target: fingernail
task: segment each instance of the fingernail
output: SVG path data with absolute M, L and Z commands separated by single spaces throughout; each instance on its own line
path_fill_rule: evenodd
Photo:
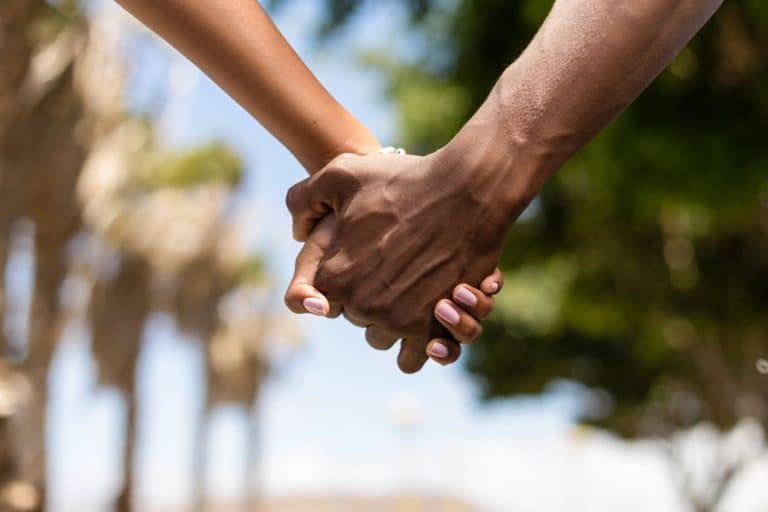
M 448 348 L 444 345 L 440 343 L 433 343 L 429 351 L 430 355 L 437 358 L 442 359 L 448 357 L 449 353 Z
M 488 287 L 488 292 L 489 294 L 493 294 L 497 292 L 499 288 L 499 284 L 495 282 L 492 282 Z
M 458 312 L 453 308 L 444 302 L 442 302 L 437 305 L 436 312 L 442 319 L 451 325 L 455 325 L 458 324 L 460 318 Z
M 467 289 L 464 287 L 459 287 L 455 292 L 454 297 L 457 301 L 467 306 L 473 307 L 477 305 L 477 297 Z
M 325 303 L 322 299 L 316 298 L 307 298 L 302 302 L 304 308 L 310 313 L 320 316 L 325 316 Z

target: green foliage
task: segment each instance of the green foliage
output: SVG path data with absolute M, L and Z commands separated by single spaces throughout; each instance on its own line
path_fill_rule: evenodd
M 138 173 L 140 184 L 149 189 L 154 189 L 166 187 L 182 188 L 204 183 L 219 182 L 235 186 L 241 179 L 243 168 L 240 158 L 227 146 L 219 142 L 213 142 L 204 146 L 178 153 L 164 154 L 150 158 Z
M 768 379 L 754 370 L 757 359 L 768 355 L 768 149 L 768 2 L 754 0 L 726 3 L 712 21 L 637 102 L 573 160 L 546 187 L 528 215 L 514 227 L 501 264 L 508 282 L 484 337 L 470 352 L 468 369 L 481 382 L 487 398 L 540 392 L 554 379 L 565 378 L 607 391 L 609 406 L 586 412 L 584 418 L 623 435 L 662 435 L 705 419 L 727 429 L 745 415 L 753 415 L 768 428 Z M 445 143 L 483 100 L 504 68 L 523 50 L 552 4 L 535 0 L 459 0 L 452 11 L 415 19 L 414 30 L 422 35 L 427 49 L 424 59 L 414 65 L 390 66 L 391 91 L 401 110 L 402 131 L 407 147 L 428 150 Z
M 390 79 L 388 93 L 397 100 L 400 130 L 399 141 L 408 146 L 410 153 L 422 153 L 441 145 L 455 134 L 455 128 L 463 123 L 471 104 L 471 100 L 465 88 L 440 77 L 416 66 L 404 64 L 378 54 L 364 55 L 364 64 L 385 72 Z M 443 120 L 439 125 L 434 122 L 438 119 Z

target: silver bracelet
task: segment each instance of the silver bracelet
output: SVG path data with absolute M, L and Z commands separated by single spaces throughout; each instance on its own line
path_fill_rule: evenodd
M 388 146 L 381 149 L 379 151 L 380 154 L 389 154 L 404 155 L 408 153 L 403 149 L 401 148 L 396 148 L 392 146 Z

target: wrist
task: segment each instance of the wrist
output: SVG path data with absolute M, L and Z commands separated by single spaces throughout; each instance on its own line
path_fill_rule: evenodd
M 338 156 L 343 154 L 366 155 L 378 152 L 381 148 L 381 144 L 377 139 L 368 129 L 363 126 L 359 126 L 351 129 L 344 133 L 337 134 L 337 137 L 328 144 L 319 157 L 320 164 L 315 168 L 309 170 L 311 174 L 322 168 Z
M 348 153 L 359 155 L 366 155 L 377 152 L 382 148 L 381 144 L 375 135 L 365 126 L 359 124 L 352 127 L 343 135 L 340 146 L 334 149 L 335 151 L 333 158 L 341 154 Z
M 522 140 L 510 137 L 507 118 L 498 96 L 498 92 L 495 88 L 489 98 L 451 141 L 438 152 L 444 160 L 454 162 L 447 166 L 464 175 L 468 190 L 472 190 L 487 203 L 493 203 L 493 206 L 511 225 L 538 193 L 548 176 L 546 154 L 528 145 Z

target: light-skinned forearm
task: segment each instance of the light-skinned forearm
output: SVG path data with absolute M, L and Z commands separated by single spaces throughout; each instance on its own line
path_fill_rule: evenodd
M 309 172 L 317 171 L 338 154 L 347 153 L 365 154 L 378 148 L 378 140 L 332 97 L 300 59 L 256 0 L 117 0 L 122 6 L 191 60 L 248 111 L 290 150 Z
M 445 150 L 467 153 L 470 166 L 492 168 L 505 175 L 507 202 L 513 203 L 512 215 L 517 214 L 541 188 L 547 179 L 635 99 L 673 59 L 721 5 L 722 0 L 557 0 L 548 17 L 527 49 L 503 74 L 485 104 Z

